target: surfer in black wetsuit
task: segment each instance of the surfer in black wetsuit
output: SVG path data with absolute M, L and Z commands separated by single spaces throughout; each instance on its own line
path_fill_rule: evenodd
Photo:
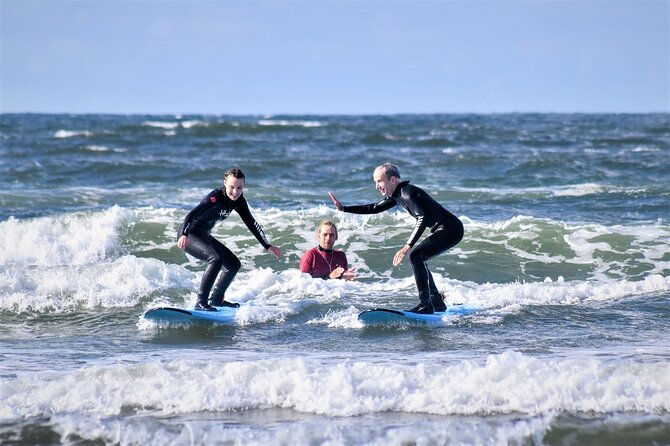
M 282 255 L 279 248 L 271 245 L 267 240 L 263 231 L 250 212 L 247 202 L 243 195 L 245 180 L 244 174 L 240 169 L 232 168 L 224 173 L 224 186 L 212 191 L 193 209 L 186 216 L 179 230 L 177 246 L 198 259 L 207 261 L 208 265 L 203 275 L 198 293 L 198 299 L 194 309 L 200 310 L 217 311 L 214 306 L 240 307 L 238 303 L 229 302 L 225 300 L 225 293 L 242 264 L 234 253 L 211 235 L 211 230 L 217 221 L 226 219 L 233 210 L 237 212 L 247 227 L 265 249 L 273 254 L 277 259 Z M 219 272 L 223 267 L 223 271 L 212 291 L 212 288 Z
M 358 214 L 370 214 L 379 213 L 400 205 L 416 218 L 416 224 L 407 242 L 394 256 L 392 265 L 397 266 L 422 235 L 426 228 L 431 228 L 431 235 L 414 247 L 409 255 L 421 303 L 408 311 L 424 314 L 431 314 L 435 311 L 446 311 L 446 306 L 442 296 L 437 289 L 427 265 L 427 261 L 457 244 L 462 240 L 464 233 L 463 224 L 457 217 L 448 211 L 420 188 L 409 184 L 409 180 L 401 182 L 398 166 L 387 163 L 376 168 L 373 175 L 376 187 L 384 197 L 379 203 L 354 206 L 343 206 L 330 191 L 329 194 L 338 210 Z

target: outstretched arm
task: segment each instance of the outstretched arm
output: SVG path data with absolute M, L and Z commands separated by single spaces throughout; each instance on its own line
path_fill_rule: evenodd
M 334 195 L 332 192 L 328 192 L 336 208 L 340 211 L 357 214 L 373 214 L 382 212 L 390 209 L 396 205 L 396 201 L 388 197 L 386 197 L 378 203 L 361 205 L 344 206 Z
M 343 211 L 344 207 L 340 202 L 341 201 L 337 200 L 333 193 L 329 191 L 328 193 L 333 202 L 335 206 L 338 210 Z

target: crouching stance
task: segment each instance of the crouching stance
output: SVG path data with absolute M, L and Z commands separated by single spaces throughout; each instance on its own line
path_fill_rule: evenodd
M 458 244 L 463 239 L 464 231 L 462 222 L 420 188 L 409 184 L 409 181 L 401 182 L 398 167 L 393 164 L 387 163 L 376 168 L 373 174 L 376 189 L 385 197 L 377 203 L 353 206 L 343 206 L 330 191 L 330 196 L 338 210 L 357 214 L 373 214 L 389 210 L 399 205 L 409 212 L 417 221 L 407 242 L 394 256 L 392 265 L 397 266 L 411 248 L 410 259 L 419 295 L 420 304 L 408 311 L 430 315 L 435 311 L 446 311 L 446 306 L 442 296 L 437 289 L 427 263 L 430 259 Z M 415 246 L 426 228 L 431 228 L 431 235 Z
M 225 294 L 242 264 L 234 253 L 210 234 L 217 221 L 225 220 L 233 211 L 237 212 L 249 230 L 263 247 L 277 258 L 281 256 L 281 250 L 269 243 L 262 229 L 252 215 L 243 194 L 245 183 L 244 173 L 240 169 L 234 168 L 224 172 L 224 186 L 211 191 L 200 203 L 187 214 L 179 230 L 177 246 L 196 258 L 208 262 L 202 277 L 195 309 L 211 311 L 217 311 L 214 306 L 240 307 L 238 303 L 225 301 Z

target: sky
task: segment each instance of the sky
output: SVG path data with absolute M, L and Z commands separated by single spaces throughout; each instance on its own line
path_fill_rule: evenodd
M 670 0 L 493 0 L 489 1 L 363 0 L 258 1 L 114 0 L 0 0 L 0 112 L 203 114 L 384 114 L 409 113 L 602 112 L 670 112 Z

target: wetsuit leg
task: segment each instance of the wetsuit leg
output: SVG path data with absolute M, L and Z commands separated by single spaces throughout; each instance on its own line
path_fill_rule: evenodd
M 226 254 L 222 256 L 223 265 L 223 271 L 220 275 L 212 291 L 211 296 L 210 304 L 217 306 L 226 306 L 239 307 L 239 304 L 225 301 L 225 292 L 234 279 L 242 264 L 232 251 L 223 245 L 221 245 L 222 251 Z
M 434 311 L 446 311 L 446 305 L 443 300 L 442 296 L 436 286 L 432 273 L 428 270 L 428 288 L 431 302 L 433 306 Z
M 440 228 L 416 246 L 410 254 L 410 261 L 413 269 L 415 280 L 419 294 L 420 305 L 411 310 L 418 312 L 431 312 L 430 308 L 436 306 L 435 310 L 443 312 L 446 308 L 438 291 L 431 273 L 428 268 L 427 261 L 458 244 L 463 239 L 463 227 L 461 225 Z
M 203 275 L 198 293 L 198 304 L 205 308 L 209 306 L 207 302 L 210 291 L 216 278 L 224 263 L 224 259 L 230 251 L 222 244 L 212 236 L 202 236 L 194 234 L 189 234 L 185 251 L 189 254 L 201 260 L 207 261 L 208 264 Z

